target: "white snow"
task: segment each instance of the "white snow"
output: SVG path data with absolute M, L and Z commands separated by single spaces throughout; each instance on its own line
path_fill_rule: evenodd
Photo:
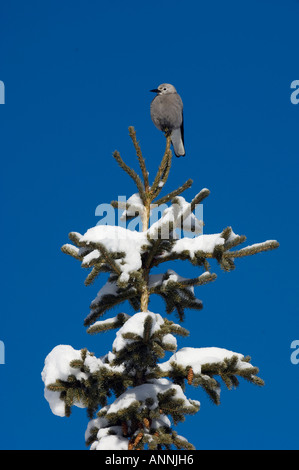
M 119 281 L 127 283 L 132 272 L 140 270 L 142 266 L 142 254 L 146 251 L 150 244 L 148 237 L 153 240 L 157 239 L 158 235 L 168 239 L 170 235 L 170 227 L 176 240 L 171 252 L 180 254 L 184 251 L 189 251 L 192 258 L 198 250 L 207 253 L 212 253 L 216 246 L 225 244 L 225 239 L 220 235 L 222 233 L 202 235 L 202 221 L 198 220 L 190 210 L 190 204 L 181 196 L 176 198 L 177 202 L 164 210 L 162 215 L 159 220 L 151 224 L 150 228 L 146 232 L 141 232 L 134 230 L 130 230 L 120 226 L 102 225 L 97 225 L 87 230 L 84 235 L 76 234 L 78 242 L 81 246 L 79 249 L 69 244 L 65 245 L 70 250 L 74 250 L 77 255 L 83 256 L 82 267 L 88 267 L 96 260 L 102 256 L 101 251 L 101 245 L 110 253 L 124 254 L 117 259 L 113 259 L 120 272 Z M 182 218 L 184 222 L 183 230 L 187 230 L 195 229 L 194 233 L 199 236 L 194 237 L 186 237 L 180 238 L 174 230 L 180 227 Z M 135 209 L 142 203 L 138 194 L 134 194 L 129 200 Z M 232 241 L 237 236 L 231 231 L 228 241 Z M 161 259 L 168 253 L 160 255 Z
M 203 221 L 196 218 L 196 217 L 191 210 L 191 204 L 186 201 L 184 197 L 180 196 L 175 197 L 176 202 L 171 205 L 164 210 L 160 219 L 154 223 L 152 223 L 150 228 L 149 228 L 148 232 L 153 239 L 157 238 L 160 229 L 162 233 L 162 238 L 168 238 L 170 230 L 170 224 L 173 224 L 173 229 L 180 228 L 183 221 L 182 229 L 186 231 L 193 231 L 198 234 L 202 232 L 203 225 Z
M 172 345 L 172 347 L 176 349 L 177 347 L 177 339 L 171 334 L 166 334 L 162 339 L 162 344 L 166 345 L 168 344 Z M 173 348 L 172 350 L 174 350 Z
M 152 325 L 150 335 L 151 336 L 157 331 L 164 325 L 164 321 L 161 315 L 153 313 L 154 312 L 139 312 L 135 314 L 127 320 L 125 324 L 117 331 L 115 340 L 114 340 L 112 348 L 115 353 L 126 347 L 126 346 L 134 341 L 133 339 L 124 339 L 123 334 L 130 332 L 138 335 L 143 338 L 144 330 L 144 323 L 147 317 L 151 317 L 152 321 Z M 177 347 L 177 341 L 175 337 L 171 334 L 166 334 L 162 339 L 162 343 L 167 344 Z
M 44 392 L 44 396 L 47 401 L 48 401 L 50 407 L 53 414 L 57 416 L 64 417 L 65 415 L 65 404 L 59 397 L 59 392 L 52 391 L 45 388 Z
M 105 425 L 108 427 L 100 427 L 97 436 L 97 440 L 91 445 L 90 450 L 128 450 L 128 439 L 122 435 L 122 430 L 121 426 L 109 426 Z
M 129 275 L 132 271 L 138 271 L 142 266 L 141 255 L 143 246 L 149 243 L 146 236 L 146 232 L 140 232 L 129 230 L 119 226 L 99 225 L 91 228 L 80 238 L 80 243 L 84 243 L 87 245 L 100 243 L 106 247 L 106 251 L 116 253 L 114 252 L 124 253 L 125 257 L 115 261 L 122 273 L 119 279 L 125 282 L 128 281 Z
M 144 211 L 144 206 L 139 194 L 140 193 L 134 193 L 127 201 L 127 205 L 129 205 L 128 209 L 125 209 L 120 218 L 121 221 L 126 220 L 127 217 L 130 217 L 135 216 L 135 212 L 138 212 L 140 216 L 142 216 Z M 119 206 L 121 207 L 121 202 L 119 202 Z
M 161 315 L 150 312 L 138 312 L 128 319 L 124 325 L 117 331 L 115 340 L 112 347 L 113 351 L 117 352 L 122 349 L 126 347 L 126 345 L 131 343 L 134 340 L 125 339 L 122 335 L 128 332 L 131 332 L 140 336 L 143 337 L 144 329 L 144 323 L 147 317 L 150 316 L 153 322 L 151 331 L 150 336 L 156 331 L 165 323 Z
M 101 437 L 99 441 L 96 441 L 91 445 L 90 450 L 128 450 L 128 444 L 129 442 L 127 438 L 119 435 L 107 435 L 102 437 Z
M 190 366 L 195 374 L 201 374 L 201 365 L 208 363 L 218 363 L 222 362 L 226 358 L 230 359 L 233 356 L 237 356 L 238 360 L 237 367 L 242 368 L 253 367 L 248 363 L 241 360 L 245 357 L 243 355 L 226 349 L 214 347 L 200 348 L 185 347 L 179 350 L 171 356 L 167 362 L 161 363 L 158 365 L 160 369 L 165 372 L 172 370 L 171 362 L 181 366 L 186 367 Z
M 72 368 L 69 365 L 71 361 L 76 360 L 81 360 L 81 351 L 75 349 L 68 345 L 58 345 L 49 353 L 45 360 L 45 364 L 44 368 L 42 372 L 42 378 L 46 386 L 50 384 L 55 382 L 57 378 L 66 381 L 70 374 L 78 375 L 78 369 Z M 84 374 L 80 372 L 81 375 Z
M 164 280 L 162 284 L 163 284 L 164 288 L 168 283 L 172 281 L 173 282 L 179 282 L 188 280 L 188 278 L 185 278 L 179 275 L 174 271 L 170 269 L 167 272 L 168 278 Z M 190 290 L 193 294 L 194 292 L 194 287 L 192 286 L 188 286 L 189 292 Z
M 190 252 L 190 257 L 191 255 L 192 259 L 197 251 L 202 251 L 208 253 L 212 253 L 217 245 L 224 245 L 225 241 L 221 236 L 221 234 L 207 234 L 205 235 L 201 235 L 197 237 L 193 238 L 189 238 L 185 237 L 177 240 L 172 250 L 172 251 L 177 253 L 181 253 L 186 250 Z
M 85 440 L 87 441 L 91 435 L 91 432 L 93 428 L 97 428 L 98 429 L 108 427 L 109 424 L 107 419 L 104 417 L 97 417 L 97 418 L 90 420 L 87 427 L 85 434 Z M 103 407 L 102 410 L 104 409 Z
M 158 286 L 166 287 L 169 282 L 171 281 L 176 282 L 180 282 L 189 280 L 189 278 L 186 278 L 181 276 L 174 271 L 170 269 L 169 268 L 165 274 L 161 273 L 161 274 L 150 275 L 149 278 L 148 286 L 151 290 L 151 288 L 160 287 Z M 210 276 L 210 272 L 206 272 L 201 275 L 203 279 L 206 276 Z M 194 292 L 194 287 L 192 286 L 188 286 L 188 289 L 192 292 Z
M 80 254 L 80 248 L 75 246 L 71 244 L 64 244 L 64 248 L 66 248 L 74 252 L 78 255 Z
M 159 406 L 158 399 L 158 394 L 167 392 L 170 389 L 175 391 L 173 399 L 183 399 L 183 406 L 194 409 L 194 406 L 199 406 L 199 402 L 195 400 L 191 400 L 187 399 L 183 392 L 181 387 L 172 383 L 172 382 L 167 379 L 164 378 L 160 379 L 153 379 L 148 383 L 129 389 L 117 398 L 112 404 L 107 407 L 107 412 L 106 417 L 109 418 L 109 415 L 113 414 L 128 408 L 135 402 L 141 402 L 139 409 L 143 408 L 146 406 L 144 402 L 147 398 L 151 398 L 153 400 L 153 404 L 146 407 L 153 410 Z
M 103 320 L 97 321 L 93 323 L 92 328 L 99 326 L 109 325 L 117 322 L 118 320 L 118 314 L 117 316 L 111 317 L 105 320 Z M 131 316 L 125 313 L 122 313 L 122 314 L 127 321 L 130 317 Z
M 82 267 L 87 266 L 93 261 L 99 258 L 100 257 L 100 253 L 99 250 L 95 249 L 96 250 L 92 250 L 91 252 L 84 256 L 83 260 L 82 261 Z
M 235 240 L 235 238 L 238 238 L 239 236 L 233 232 L 233 231 L 230 226 L 231 231 L 230 232 L 229 236 L 226 241 L 227 242 L 231 242 Z
M 185 219 L 183 223 L 183 230 L 186 231 L 192 232 L 196 234 L 202 234 L 203 230 L 203 221 L 196 218 L 196 216 L 192 213 L 191 212 Z
M 73 349 L 70 345 L 58 345 L 49 353 L 45 360 L 45 364 L 42 373 L 42 379 L 45 384 L 45 389 L 44 393 L 45 397 L 48 402 L 53 413 L 58 416 L 65 416 L 65 403 L 59 398 L 61 393 L 49 390 L 46 387 L 52 383 L 55 383 L 57 379 L 66 381 L 69 375 L 74 374 L 79 380 L 82 378 L 87 378 L 86 374 L 77 369 L 70 367 L 70 362 L 74 360 L 81 360 L 81 351 Z M 84 407 L 79 401 L 73 404 L 79 407 Z
M 191 214 L 191 205 L 181 196 L 177 196 L 176 199 L 177 202 L 164 210 L 163 214 L 160 220 L 155 223 L 151 224 L 154 230 L 160 225 L 168 221 L 172 221 L 174 222 L 178 221 L 178 216 L 185 214 L 184 218 L 185 217 L 183 229 L 187 231 L 192 231 L 195 233 L 202 233 L 203 224 L 202 220 L 197 219 L 193 212 Z M 144 210 L 144 205 L 140 197 L 139 193 L 135 193 L 126 202 L 119 201 L 119 207 L 125 209 L 121 216 L 120 220 L 126 220 L 126 217 L 130 217 L 134 216 L 136 212 L 142 217 Z M 157 204 L 151 204 L 151 211 L 157 207 Z M 164 183 L 160 182 L 158 186 L 163 187 Z M 127 203 L 127 209 L 124 208 Z
M 165 427 L 163 426 L 171 427 L 171 422 L 168 417 L 164 414 L 161 414 L 159 418 L 152 421 L 151 426 L 152 428 L 157 429 L 160 427 Z
M 65 405 L 64 401 L 60 399 L 60 391 L 53 391 L 48 389 L 47 386 L 54 383 L 58 380 L 67 381 L 69 375 L 74 375 L 79 381 L 88 379 L 89 375 L 96 372 L 102 368 L 105 368 L 115 372 L 122 373 L 123 371 L 123 365 L 117 366 L 111 366 L 109 363 L 114 359 L 114 355 L 111 353 L 98 359 L 88 351 L 84 363 L 89 369 L 88 373 L 79 371 L 80 369 L 71 367 L 70 362 L 74 360 L 82 360 L 81 354 L 81 350 L 76 350 L 68 345 L 58 345 L 50 352 L 46 358 L 43 370 L 41 374 L 45 386 L 44 395 L 54 415 L 65 417 Z M 76 401 L 73 405 L 82 408 L 86 407 L 80 401 Z M 108 358 L 108 364 L 103 361 Z

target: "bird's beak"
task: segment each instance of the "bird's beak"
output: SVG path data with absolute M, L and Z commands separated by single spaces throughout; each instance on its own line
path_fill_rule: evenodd
M 148 91 L 158 93 L 161 92 L 157 89 L 153 89 Z

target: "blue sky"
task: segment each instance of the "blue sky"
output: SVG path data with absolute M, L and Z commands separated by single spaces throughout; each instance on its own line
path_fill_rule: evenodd
M 259 388 L 242 381 L 238 390 L 222 391 L 222 404 L 217 407 L 210 402 L 202 390 L 188 387 L 187 396 L 201 400 L 201 410 L 176 429 L 199 449 L 298 449 L 298 412 L 299 366 L 291 363 L 291 343 L 299 337 L 297 235 L 299 106 L 291 103 L 291 81 L 299 79 L 298 50 L 298 26 L 299 2 L 294 0 L 209 1 L 159 2 L 37 1 L 0 2 L 0 78 L 5 84 L 6 103 L 0 107 L 1 191 L 2 248 L 0 338 L 5 343 L 5 364 L 0 365 L 0 445 L 2 449 L 85 449 L 84 434 L 88 420 L 84 410 L 75 409 L 70 419 L 54 416 L 43 396 L 43 385 L 40 376 L 45 356 L 58 344 L 69 344 L 78 349 L 86 347 L 100 357 L 111 349 L 114 333 L 89 337 L 83 325 L 90 304 L 104 279 L 91 288 L 83 285 L 86 273 L 77 261 L 61 253 L 60 248 L 67 240 L 69 231 L 84 232 L 99 221 L 94 212 L 100 203 L 108 203 L 119 195 L 131 196 L 135 188 L 113 159 L 112 152 L 117 148 L 127 163 L 137 169 L 137 162 L 128 133 L 128 126 L 134 125 L 150 172 L 153 176 L 164 149 L 164 137 L 150 121 L 149 106 L 153 96 L 148 91 L 162 82 L 174 83 L 184 102 L 186 157 L 174 160 L 167 189 L 171 191 L 191 177 L 195 184 L 184 194 L 190 199 L 205 186 L 212 192 L 204 205 L 205 233 L 217 233 L 230 224 L 236 233 L 247 235 L 248 244 L 276 238 L 281 244 L 278 250 L 239 260 L 235 272 L 223 273 L 213 264 L 218 280 L 196 290 L 204 305 L 203 311 L 187 311 L 185 326 L 190 332 L 189 338 L 179 339 L 179 347 L 222 347 L 251 356 L 267 386 Z M 182 275 L 194 275 L 194 269 L 184 262 L 171 266 Z M 162 305 L 154 298 L 150 306 L 152 311 L 163 314 Z M 127 305 L 121 309 L 131 313 Z

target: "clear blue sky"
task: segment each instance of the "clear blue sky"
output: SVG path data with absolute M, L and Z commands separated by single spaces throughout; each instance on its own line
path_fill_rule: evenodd
M 69 344 L 78 349 L 86 347 L 100 357 L 111 349 L 114 333 L 89 337 L 83 325 L 91 301 L 101 286 L 101 278 L 92 288 L 83 285 L 86 274 L 79 262 L 61 253 L 60 248 L 67 240 L 69 231 L 84 232 L 99 221 L 94 212 L 98 204 L 116 199 L 118 195 L 130 196 L 136 189 L 113 160 L 112 153 L 117 148 L 125 160 L 137 170 L 137 162 L 128 133 L 128 125 L 135 126 L 151 175 L 156 171 L 164 146 L 164 137 L 150 121 L 149 107 L 152 96 L 148 91 L 162 82 L 172 82 L 181 94 L 184 104 L 186 157 L 174 160 L 167 190 L 172 190 L 191 177 L 195 182 L 185 195 L 190 198 L 205 186 L 212 191 L 204 206 L 205 233 L 216 233 L 230 224 L 236 233 L 245 234 L 249 244 L 277 238 L 281 245 L 278 250 L 239 260 L 235 272 L 223 274 L 215 264 L 216 282 L 196 290 L 204 305 L 202 312 L 189 311 L 184 326 L 191 332 L 189 338 L 179 339 L 179 346 L 217 346 L 250 355 L 267 385 L 261 389 L 242 381 L 238 390 L 222 391 L 222 403 L 218 407 L 212 404 L 201 389 L 187 388 L 187 396 L 201 400 L 201 411 L 178 426 L 177 431 L 186 437 L 199 449 L 298 449 L 299 366 L 291 363 L 291 341 L 299 339 L 298 290 L 298 233 L 299 107 L 290 102 L 291 82 L 299 79 L 298 46 L 299 2 L 294 0 L 228 0 L 171 2 L 145 1 L 28 1 L 0 2 L 0 78 L 5 84 L 6 104 L 0 106 L 2 279 L 0 338 L 5 344 L 6 362 L 0 366 L 0 445 L 2 449 L 85 449 L 84 435 L 88 420 L 85 411 L 75 408 L 70 419 L 54 416 L 43 396 L 43 385 L 40 376 L 45 356 L 58 344 Z M 194 275 L 194 268 L 182 263 L 171 266 L 182 275 Z M 162 304 L 153 299 L 150 310 L 163 314 Z M 130 313 L 129 306 L 121 308 Z

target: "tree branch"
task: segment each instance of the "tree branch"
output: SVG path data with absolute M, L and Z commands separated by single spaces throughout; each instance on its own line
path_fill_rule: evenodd
M 137 141 L 136 136 L 136 132 L 133 126 L 129 126 L 129 134 L 132 140 L 137 156 L 142 173 L 144 182 L 145 192 L 147 192 L 149 188 L 148 173 L 146 168 L 145 161 L 142 154 L 141 149 L 138 142 Z
M 141 198 L 144 203 L 146 199 L 145 194 L 144 187 L 140 178 L 136 172 L 127 165 L 125 164 L 120 155 L 118 151 L 114 151 L 113 156 L 121 168 L 132 178 L 136 185 L 139 192 Z

